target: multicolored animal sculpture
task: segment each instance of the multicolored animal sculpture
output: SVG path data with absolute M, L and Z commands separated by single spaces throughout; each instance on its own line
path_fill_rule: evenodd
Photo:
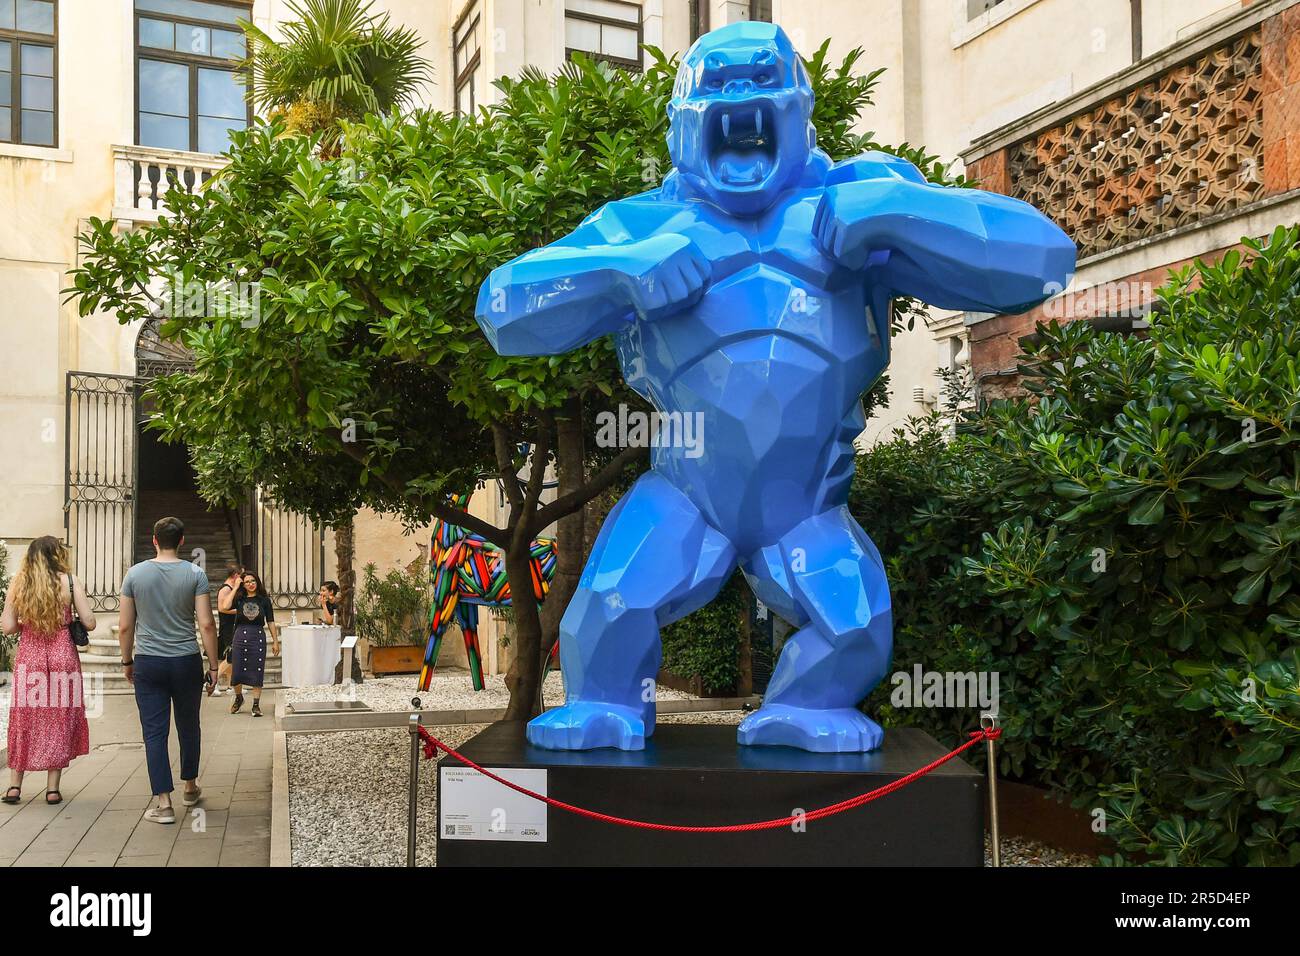
M 453 620 L 459 625 L 465 642 L 473 689 L 478 692 L 484 688 L 483 668 L 477 633 L 478 607 L 509 607 L 512 603 L 511 588 L 506 576 L 504 552 L 481 537 L 441 520 L 435 520 L 430 549 L 430 563 L 432 598 L 429 621 L 429 635 L 419 682 L 419 690 L 428 690 L 445 632 Z M 554 539 L 538 538 L 532 543 L 530 567 L 532 591 L 538 603 L 545 599 L 555 572 L 556 548 Z M 465 493 L 452 500 L 458 509 L 467 510 L 471 494 Z M 556 656 L 557 645 L 552 651 L 550 664 Z

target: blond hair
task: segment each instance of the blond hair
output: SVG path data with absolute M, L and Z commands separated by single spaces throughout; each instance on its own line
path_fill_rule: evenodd
M 33 540 L 20 565 L 14 580 L 13 601 L 17 615 L 25 626 L 36 632 L 46 634 L 54 633 L 64 626 L 65 620 L 61 601 L 62 589 L 59 573 L 71 574 L 68 550 L 61 540 L 53 536 L 44 536 Z

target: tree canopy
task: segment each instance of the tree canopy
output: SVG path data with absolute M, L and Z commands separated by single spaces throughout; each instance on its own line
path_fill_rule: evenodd
M 235 134 L 228 167 L 199 192 L 172 191 L 158 225 L 119 233 L 112 221 L 92 220 L 73 287 L 83 314 L 106 309 L 124 323 L 142 320 L 179 298 L 159 295 L 158 280 L 211 291 L 246 281 L 259 285 L 256 317 L 234 307 L 166 316 L 162 334 L 179 339 L 195 353 L 195 371 L 153 383 L 158 426 L 167 438 L 223 451 L 202 469 L 205 491 L 226 494 L 253 474 L 289 507 L 327 518 L 343 500 L 420 519 L 436 513 L 439 499 L 501 469 L 491 428 L 505 430 L 512 454 L 571 399 L 640 401 L 623 386 L 608 338 L 560 357 L 504 358 L 494 353 L 472 318 L 478 287 L 492 267 L 564 234 L 599 204 L 656 186 L 669 167 L 663 133 L 675 64 L 656 52 L 643 75 L 577 59 L 552 78 L 535 71 L 499 82 L 500 102 L 471 117 L 424 111 L 409 117 L 371 115 L 347 125 L 342 156 L 321 158 L 310 138 L 290 136 L 278 119 Z M 849 127 L 866 105 L 879 72 L 855 75 L 856 51 L 833 68 L 823 48 L 807 61 L 816 92 L 821 144 L 836 156 L 877 146 Z M 945 172 L 934 159 L 904 147 L 902 151 L 937 178 Z
M 409 106 L 421 86 L 432 78 L 431 69 L 418 53 L 424 42 L 413 29 L 392 24 L 387 13 L 372 13 L 372 0 L 289 0 L 288 9 L 297 19 L 287 20 L 282 27 L 283 39 L 275 39 L 250 22 L 242 22 L 250 49 L 243 65 L 251 72 L 254 106 L 282 116 L 292 131 L 308 134 L 321 133 L 329 149 L 336 145 L 341 121 L 356 121 L 368 114 L 397 111 Z
M 520 557 L 531 539 L 646 463 L 647 449 L 601 450 L 581 438 L 595 412 L 616 402 L 643 404 L 624 384 L 608 337 L 554 358 L 507 358 L 495 354 L 473 319 L 478 288 L 493 267 L 569 232 L 598 205 L 655 187 L 670 168 L 664 136 L 676 63 L 651 49 L 651 65 L 639 75 L 577 57 L 553 78 L 533 70 L 499 82 L 499 101 L 471 116 L 425 111 L 406 116 L 373 114 L 345 128 L 338 155 L 319 149 L 319 139 L 292 135 L 279 117 L 233 135 L 229 165 L 199 192 L 169 191 L 166 216 L 147 228 L 120 232 L 112 221 L 92 219 L 72 288 L 82 315 L 105 309 L 127 324 L 164 310 L 163 332 L 194 351 L 195 371 L 153 383 L 157 429 L 198 451 L 201 488 L 211 498 L 232 497 L 242 487 L 258 484 L 284 505 L 327 522 L 362 505 L 422 524 L 435 515 L 467 528 Z M 837 159 L 880 145 L 852 130 L 880 73 L 856 74 L 859 50 L 832 66 L 823 47 L 806 61 L 817 98 L 815 116 L 822 146 Z M 486 479 L 500 478 L 511 512 L 503 528 L 456 510 L 446 500 Z M 947 170 L 933 158 L 907 146 L 895 149 L 940 181 Z M 208 293 L 203 309 L 176 308 L 188 295 L 160 294 L 166 285 Z M 561 483 L 556 500 L 542 501 L 542 477 L 554 460 Z M 580 540 L 564 550 L 564 561 L 582 560 Z M 249 302 L 238 283 L 255 283 L 259 294 Z M 515 619 L 526 629 L 530 610 Z

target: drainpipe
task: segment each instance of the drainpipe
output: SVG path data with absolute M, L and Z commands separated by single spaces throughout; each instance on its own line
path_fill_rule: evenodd
M 1136 63 L 1142 59 L 1143 53 L 1142 24 L 1142 0 L 1130 0 L 1131 42 L 1131 50 L 1132 62 Z

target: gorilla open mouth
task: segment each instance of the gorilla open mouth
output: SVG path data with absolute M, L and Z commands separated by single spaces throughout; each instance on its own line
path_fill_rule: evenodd
M 773 172 L 777 162 L 776 113 L 768 99 L 755 99 L 733 105 L 719 105 L 710 112 L 707 138 L 710 170 L 716 182 L 724 187 L 750 188 L 762 185 Z

